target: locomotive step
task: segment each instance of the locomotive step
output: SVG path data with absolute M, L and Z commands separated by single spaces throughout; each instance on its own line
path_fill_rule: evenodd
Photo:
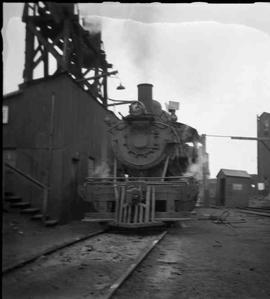
M 19 202 L 15 203 L 11 203 L 10 206 L 10 207 L 15 208 L 26 208 L 30 207 L 31 203 L 30 205 L 30 202 Z
M 5 197 L 5 201 L 7 201 L 15 203 L 21 202 L 22 198 L 20 196 L 14 195 L 6 195 Z
M 37 208 L 27 208 L 22 210 L 21 209 L 21 213 L 26 214 L 35 214 L 41 211 Z

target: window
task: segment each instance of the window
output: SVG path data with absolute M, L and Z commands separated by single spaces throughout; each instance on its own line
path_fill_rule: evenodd
M 11 166 L 16 167 L 16 149 L 4 149 L 3 152 L 4 157 L 4 161 L 11 165 Z
M 265 189 L 265 184 L 263 182 L 259 182 L 261 183 L 258 183 L 258 190 L 261 191 Z
M 241 184 L 232 184 L 232 189 L 235 190 L 239 190 L 239 191 L 243 189 L 243 185 Z
M 2 122 L 3 124 L 7 124 L 8 122 L 8 114 L 9 110 L 8 108 L 10 107 L 6 106 L 3 106 L 2 109 Z

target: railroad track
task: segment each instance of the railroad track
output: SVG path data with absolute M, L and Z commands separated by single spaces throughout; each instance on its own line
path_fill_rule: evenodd
M 240 208 L 239 211 L 250 214 L 258 215 L 263 216 L 270 217 L 270 207 L 260 208 L 250 207 L 246 207 L 248 208 Z
M 2 276 L 3 294 L 3 298 L 67 298 L 95 298 L 110 299 L 125 281 L 150 252 L 166 234 L 168 232 L 164 231 L 161 233 L 154 233 L 146 235 L 130 235 L 118 234 L 110 232 L 103 232 L 75 244 L 62 248 L 40 258 L 9 271 Z
M 104 229 L 103 229 L 93 232 L 92 232 L 85 236 L 81 237 L 75 238 L 72 240 L 62 243 L 58 245 L 55 245 L 42 251 L 37 254 L 35 254 L 24 259 L 19 262 L 17 262 L 6 267 L 2 270 L 2 275 L 15 270 L 35 261 L 40 258 L 46 256 L 47 256 L 55 252 L 73 245 L 77 243 L 93 237 L 100 234 L 104 233 L 108 230 Z

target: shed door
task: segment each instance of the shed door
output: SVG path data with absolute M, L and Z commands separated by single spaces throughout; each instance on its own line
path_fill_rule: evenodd
M 223 179 L 220 179 L 220 202 L 223 207 L 225 204 L 225 178 L 221 178 Z

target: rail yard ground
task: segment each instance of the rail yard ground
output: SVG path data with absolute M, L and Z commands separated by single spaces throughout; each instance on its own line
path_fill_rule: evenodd
M 114 294 L 111 298 L 155 298 L 159 299 L 170 298 L 270 298 L 270 217 L 245 213 L 234 209 L 224 213 L 224 209 L 206 209 L 198 208 L 191 221 L 169 228 L 167 234 L 156 246 Z M 145 237 L 128 235 L 123 239 L 121 235 L 116 234 L 93 237 L 48 255 L 41 255 L 45 247 L 49 248 L 85 236 L 90 233 L 102 229 L 97 225 L 75 222 L 66 226 L 59 226 L 47 228 L 38 228 L 38 224 L 29 224 L 21 214 L 19 219 L 15 214 L 4 213 L 3 240 L 3 268 L 26 259 L 27 255 L 40 254 L 40 258 L 35 261 L 24 266 L 4 274 L 2 280 L 2 298 L 26 298 L 105 298 L 106 291 L 134 260 L 133 258 L 155 237 L 150 235 Z

